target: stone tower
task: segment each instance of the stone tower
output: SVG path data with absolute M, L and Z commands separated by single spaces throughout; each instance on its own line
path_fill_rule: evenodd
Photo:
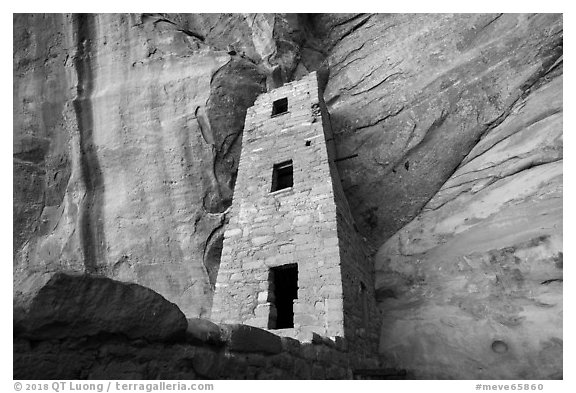
M 374 299 L 373 264 L 364 252 L 364 240 L 357 232 L 341 186 L 334 160 L 333 138 L 317 75 L 314 71 L 304 78 L 261 95 L 247 112 L 242 148 L 229 225 L 225 231 L 223 248 L 212 309 L 212 320 L 226 323 L 242 323 L 271 330 L 278 334 L 305 340 L 310 339 L 313 332 L 326 337 L 344 337 L 356 352 L 370 353 L 376 350 L 378 317 Z

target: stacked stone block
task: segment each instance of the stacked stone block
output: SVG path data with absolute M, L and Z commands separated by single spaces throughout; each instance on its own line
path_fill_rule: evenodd
M 312 337 L 312 333 L 330 337 L 345 337 L 362 351 L 377 347 L 377 342 L 372 267 L 363 250 L 363 240 L 355 231 L 352 217 L 340 184 L 334 161 L 333 145 L 326 145 L 332 138 L 328 116 L 315 72 L 302 79 L 283 86 L 259 97 L 247 113 L 238 173 L 229 224 L 225 233 L 221 262 L 217 280 L 212 313 L 212 320 L 227 323 L 242 323 L 266 329 L 275 316 L 273 289 L 270 285 L 270 268 L 297 263 L 298 271 L 298 295 L 294 303 L 294 329 L 274 330 L 279 334 L 305 339 Z M 274 165 L 289 160 L 293 162 L 293 187 L 271 192 Z M 288 97 L 288 112 L 272 116 L 273 101 Z
M 378 351 L 379 334 L 381 317 L 377 309 L 374 282 L 374 266 L 367 241 L 358 231 L 341 184 L 336 164 L 336 148 L 327 109 L 320 93 L 319 105 L 323 121 L 329 159 L 330 174 L 333 179 L 333 190 L 335 203 L 337 210 L 337 223 L 338 243 L 340 252 L 341 284 L 343 288 L 343 303 L 345 336 L 356 354 L 366 357 L 373 356 Z
M 226 325 L 218 326 L 204 320 L 190 320 L 187 336 L 175 341 L 151 341 L 139 339 L 131 339 L 125 335 L 69 337 L 56 340 L 36 340 L 14 336 L 13 374 L 15 379 L 99 379 L 138 380 L 159 379 L 163 380 L 216 379 L 352 379 L 356 369 L 377 368 L 381 365 L 374 359 L 355 360 L 343 342 L 327 340 L 317 336 L 308 344 L 286 337 L 281 337 L 262 330 L 244 325 Z

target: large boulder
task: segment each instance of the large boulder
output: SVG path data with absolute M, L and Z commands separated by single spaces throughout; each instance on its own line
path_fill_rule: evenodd
M 237 352 L 259 352 L 271 354 L 276 354 L 282 352 L 282 342 L 280 337 L 268 331 L 247 325 L 237 324 L 226 324 L 222 326 L 229 350 Z
M 184 315 L 175 304 L 171 303 L 154 291 L 136 284 L 123 283 L 103 277 L 87 275 L 76 275 L 57 273 L 38 291 L 32 300 L 26 314 L 19 321 L 19 335 L 36 340 L 91 336 L 102 334 L 113 334 L 122 335 L 130 339 L 143 339 L 151 341 L 162 341 L 183 337 L 187 327 L 187 321 Z
M 204 344 L 206 343 L 218 345 L 224 344 L 223 333 L 218 325 L 208 320 L 199 318 L 188 318 L 188 325 L 186 333 L 186 338 L 189 342 L 198 344 Z

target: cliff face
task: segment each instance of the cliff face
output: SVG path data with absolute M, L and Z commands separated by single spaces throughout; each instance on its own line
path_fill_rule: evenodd
M 331 115 L 343 185 L 360 230 L 376 248 L 376 285 L 384 321 L 379 351 L 395 366 L 414 370 L 416 376 L 428 378 L 555 378 L 562 374 L 562 15 L 367 15 L 158 14 L 106 15 L 14 15 L 14 306 L 26 308 L 31 297 L 57 271 L 87 272 L 148 286 L 177 304 L 187 316 L 209 316 L 227 210 L 231 201 L 246 109 L 275 79 L 293 80 L 325 64 L 331 73 L 324 97 Z
M 380 249 L 377 256 L 377 280 L 384 319 L 380 351 L 407 366 L 411 365 L 429 377 L 447 378 L 454 374 L 468 378 L 559 378 L 562 370 L 562 291 L 563 269 L 562 234 L 562 80 L 561 76 L 534 91 L 515 105 L 511 114 L 498 126 L 489 131 L 417 217 L 388 240 Z M 503 341 L 502 353 L 495 345 Z
M 207 272 L 214 267 L 213 246 L 224 223 L 224 212 L 231 199 L 233 170 L 238 155 L 245 111 L 264 87 L 265 78 L 252 62 L 211 48 L 167 22 L 134 15 L 71 15 L 65 16 L 17 16 L 15 22 L 15 194 L 15 248 L 18 252 L 15 289 L 24 291 L 56 270 L 84 270 L 148 286 L 175 302 L 188 314 L 204 315 L 209 308 L 211 288 Z M 54 49 L 45 41 L 55 41 Z
M 376 283 L 383 319 L 380 352 L 397 366 L 417 370 L 422 378 L 556 378 L 562 374 L 562 18 L 556 15 L 410 15 L 378 16 L 358 20 L 359 29 L 337 38 L 329 56 L 331 77 L 325 96 L 338 137 L 336 141 L 342 157 L 359 155 L 339 163 L 344 186 L 361 228 L 379 248 L 376 257 Z

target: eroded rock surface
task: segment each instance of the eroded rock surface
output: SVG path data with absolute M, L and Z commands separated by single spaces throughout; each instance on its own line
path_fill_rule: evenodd
M 380 351 L 394 363 L 414 367 L 423 378 L 521 378 L 538 379 L 561 378 L 563 342 L 562 325 L 563 250 L 562 229 L 562 77 L 558 76 L 519 101 L 502 123 L 488 132 L 419 215 L 383 245 L 376 256 L 377 285 L 384 317 Z M 494 344 L 500 341 L 506 346 Z
M 382 15 L 354 14 L 178 14 L 14 15 L 14 148 L 14 307 L 27 309 L 35 295 L 58 271 L 90 273 L 147 286 L 178 305 L 187 317 L 209 316 L 225 226 L 235 180 L 246 109 L 266 87 L 297 78 L 324 65 L 331 71 L 325 95 L 334 131 L 343 185 L 358 227 L 376 248 L 377 287 L 384 318 L 380 349 L 392 366 L 412 370 L 417 378 L 558 378 L 562 369 L 562 15 L 552 14 L 404 14 Z
M 376 257 L 376 284 L 383 317 L 380 351 L 394 366 L 416 370 L 419 378 L 559 378 L 562 374 L 562 20 L 560 15 L 504 15 L 404 15 L 350 16 L 343 21 L 331 19 L 333 47 L 328 58 L 331 74 L 325 98 L 329 106 L 340 156 L 339 169 L 360 229 L 380 247 Z
M 188 316 L 209 314 L 211 299 L 210 271 L 217 270 L 218 250 L 218 232 L 224 224 L 224 212 L 230 199 L 245 110 L 265 87 L 265 77 L 252 62 L 217 49 L 165 22 L 159 23 L 139 15 L 108 15 L 19 15 L 15 17 L 15 126 L 14 130 L 15 152 L 14 177 L 15 285 L 16 291 L 25 292 L 45 283 L 54 271 L 96 272 L 124 281 L 136 282 L 154 289 L 179 305 Z
M 331 73 L 325 96 L 335 133 L 340 158 L 357 156 L 338 162 L 342 181 L 361 230 L 378 244 L 385 240 L 410 221 L 436 193 L 482 136 L 506 117 L 516 102 L 557 68 L 562 54 L 562 18 L 558 15 L 481 14 L 435 15 L 395 15 L 354 16 L 346 22 L 332 23 L 337 26 L 330 37 L 336 42 L 328 58 Z

